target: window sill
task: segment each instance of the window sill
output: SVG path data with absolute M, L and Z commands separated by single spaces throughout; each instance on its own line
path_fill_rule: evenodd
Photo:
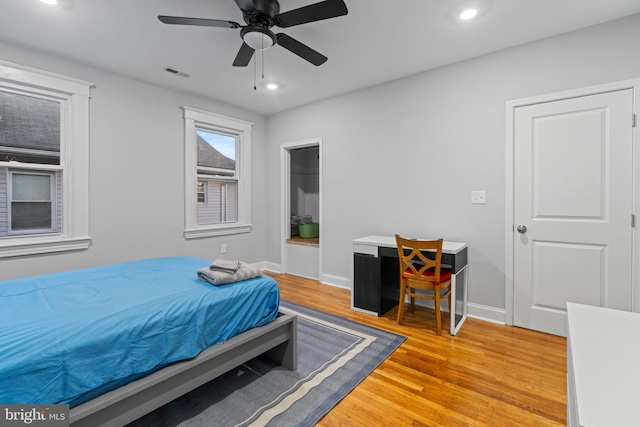
M 205 228 L 203 227 L 195 229 L 187 229 L 183 232 L 186 239 L 193 239 L 219 236 L 236 234 L 249 233 L 252 229 L 252 224 L 246 224 L 240 225 L 235 224 L 231 225 L 225 225 Z
M 7 258 L 52 253 L 84 250 L 88 249 L 91 243 L 91 236 L 74 238 L 60 236 L 54 237 L 31 237 L 16 239 L 11 239 L 5 242 L 0 239 L 0 258 Z

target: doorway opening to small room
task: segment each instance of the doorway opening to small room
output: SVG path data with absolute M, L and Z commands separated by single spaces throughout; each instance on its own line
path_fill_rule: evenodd
M 287 243 L 314 246 L 319 246 L 320 241 L 319 228 L 319 207 L 320 203 L 319 192 L 319 180 L 320 164 L 319 145 L 290 149 L 290 213 L 290 231 Z
M 322 138 L 317 138 L 310 140 L 288 143 L 281 145 L 281 187 L 282 209 L 281 272 L 317 280 L 322 277 L 322 238 L 323 234 L 322 195 Z

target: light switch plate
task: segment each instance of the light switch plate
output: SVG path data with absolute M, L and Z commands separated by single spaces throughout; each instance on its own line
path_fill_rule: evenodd
M 486 191 L 472 191 L 471 196 L 471 203 L 474 204 L 486 204 Z

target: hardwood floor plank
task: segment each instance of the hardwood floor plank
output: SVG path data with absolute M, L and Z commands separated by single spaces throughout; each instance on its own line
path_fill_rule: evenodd
M 350 310 L 350 290 L 321 284 L 317 281 L 284 274 L 271 274 L 279 283 L 282 298 L 286 300 L 405 336 L 405 342 L 369 376 L 331 410 L 317 425 L 326 427 L 341 426 L 537 426 L 566 426 L 566 339 L 520 328 L 501 325 L 469 318 L 455 337 L 448 334 L 449 321 L 445 313 L 443 319 L 443 334 L 439 337 L 435 331 L 434 311 L 418 306 L 415 311 L 406 313 L 402 326 L 396 323 L 397 308 L 379 317 Z

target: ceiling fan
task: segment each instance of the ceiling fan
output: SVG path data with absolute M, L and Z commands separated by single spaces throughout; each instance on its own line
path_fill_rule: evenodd
M 283 33 L 275 34 L 269 29 L 274 26 L 285 28 L 346 15 L 348 11 L 343 0 L 326 0 L 279 14 L 280 6 L 278 0 L 235 0 L 243 15 L 244 20 L 247 25 L 241 25 L 237 22 L 212 19 L 169 16 L 160 15 L 157 19 L 166 24 L 171 24 L 228 28 L 236 29 L 241 28 L 240 34 L 243 39 L 243 43 L 234 61 L 232 66 L 241 67 L 247 66 L 256 50 L 265 50 L 277 44 L 313 64 L 318 66 L 327 61 L 327 57 L 295 39 Z

